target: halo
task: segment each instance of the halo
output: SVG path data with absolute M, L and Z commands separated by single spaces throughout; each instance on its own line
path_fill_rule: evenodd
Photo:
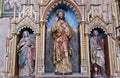
M 57 9 L 55 13 L 55 15 L 58 15 L 59 12 L 62 12 L 64 15 L 64 10 L 62 9 Z

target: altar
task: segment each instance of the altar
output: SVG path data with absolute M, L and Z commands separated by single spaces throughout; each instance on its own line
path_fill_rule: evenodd
M 40 75 L 36 77 L 38 78 L 89 78 L 89 75 L 81 75 L 78 73 L 70 75 L 60 75 L 50 74 Z
M 98 72 L 101 71 L 105 70 L 104 75 L 106 75 L 110 77 L 114 74 L 113 69 L 114 65 L 112 49 L 111 44 L 112 37 L 111 32 L 112 31 L 111 24 L 107 24 L 102 17 L 98 12 L 99 8 L 95 6 L 92 6 L 93 10 L 93 14 L 90 18 L 86 19 L 87 14 L 86 13 L 86 5 L 77 3 L 76 0 L 55 0 L 49 1 L 51 0 L 44 0 L 47 2 L 42 1 L 44 2 L 40 2 L 35 6 L 36 5 L 29 3 L 20 5 L 22 6 L 21 11 L 18 12 L 18 17 L 15 16 L 17 16 L 16 7 L 16 2 L 14 5 L 14 14 L 10 24 L 11 26 L 11 35 L 8 39 L 7 37 L 8 49 L 8 57 L 6 58 L 9 62 L 9 64 L 6 63 L 7 69 L 9 71 L 8 76 L 13 76 L 11 77 L 19 76 L 22 69 L 20 66 L 21 65 L 22 67 L 22 63 L 26 63 L 30 68 L 25 68 L 28 69 L 30 73 L 28 74 L 33 75 L 37 78 L 89 78 L 93 76 L 91 75 L 97 75 L 97 71 L 101 76 L 102 74 Z M 95 51 L 96 51 L 96 53 L 100 51 L 102 52 L 104 56 L 102 60 L 104 61 L 103 66 L 98 64 L 95 58 L 98 56 L 91 53 Z M 32 62 L 27 61 L 27 63 L 20 59 L 22 59 L 27 60 L 19 53 L 22 52 L 25 57 L 24 52 L 30 52 L 30 51 L 34 53 L 29 54 L 27 55 L 32 55 Z M 60 30 L 61 30 L 61 28 L 57 30 L 57 27 L 53 28 L 53 27 L 59 20 L 60 18 L 60 23 L 63 24 L 62 29 L 65 29 L 61 35 L 58 34 L 56 37 L 56 32 Z M 91 37 L 92 38 L 96 38 L 97 37 L 99 41 L 99 42 L 95 44 L 99 44 L 99 49 L 95 47 L 92 43 L 94 50 L 91 50 Z M 56 75 L 55 73 L 56 71 L 60 72 L 62 71 L 67 73 L 69 72 L 73 74 L 69 74 L 65 75 L 64 73 L 61 75 Z M 58 10 L 61 9 L 63 14 L 64 15 L 58 15 L 59 18 L 56 18 L 55 15 L 57 16 L 56 11 Z M 28 46 L 27 46 L 27 50 L 22 46 L 26 45 L 29 45 L 27 43 L 21 43 L 22 40 L 29 43 L 33 43 Z M 59 54 L 59 51 L 62 52 L 64 49 L 66 53 L 65 55 L 64 52 Z M 57 39 L 58 35 L 61 37 Z M 97 35 L 93 32 L 96 31 Z M 94 39 L 93 40 L 92 42 L 96 42 L 95 41 Z M 66 45 L 61 45 L 61 44 L 65 44 Z M 94 66 L 94 64 L 97 64 L 97 65 Z M 65 26 L 67 27 L 69 28 L 65 28 Z M 67 48 L 66 50 L 66 46 L 67 44 Z M 104 70 L 100 70 L 100 68 L 102 69 Z M 63 35 L 64 33 L 64 37 L 62 35 Z M 63 42 L 66 41 L 65 43 Z M 101 42 L 103 41 L 104 43 Z M 56 48 L 57 45 L 57 50 Z M 27 59 L 28 61 L 28 56 Z M 67 67 L 68 64 L 68 69 Z

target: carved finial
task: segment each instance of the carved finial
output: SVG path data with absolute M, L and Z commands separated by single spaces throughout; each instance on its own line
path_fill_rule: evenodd
M 16 5 L 17 5 L 15 1 L 14 3 L 14 19 L 16 19 Z
M 27 4 L 30 4 L 31 2 L 31 0 L 25 0 L 26 5 Z
M 14 13 L 12 22 L 15 23 L 16 23 L 16 7 L 17 5 L 15 0 L 14 2 Z

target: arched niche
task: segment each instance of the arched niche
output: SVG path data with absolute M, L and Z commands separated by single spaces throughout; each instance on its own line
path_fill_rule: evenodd
M 22 37 L 22 34 L 25 30 L 29 32 L 31 36 L 32 37 L 36 35 L 33 35 L 34 33 L 33 29 L 26 27 L 24 27 L 24 28 L 20 30 L 18 34 L 17 34 L 19 39 L 23 38 Z
M 56 0 L 58 1 L 55 0 L 53 1 L 51 1 L 49 5 L 46 7 L 44 12 L 43 13 L 43 17 L 42 17 L 44 21 L 47 21 L 48 17 L 48 16 L 53 9 L 53 8 L 59 4 L 63 3 L 70 6 L 70 8 L 72 8 L 73 9 L 75 13 L 78 18 L 79 23 L 82 19 L 82 17 L 79 9 L 75 3 L 70 0 Z
M 19 63 L 18 65 L 19 59 L 17 51 L 17 46 L 23 36 L 23 33 L 24 31 L 28 31 L 30 35 L 30 39 L 33 40 L 34 40 L 35 44 L 34 42 L 35 46 L 34 44 L 36 50 L 36 35 L 34 34 L 34 30 L 28 26 L 24 26 L 23 28 L 19 30 L 19 31 L 16 35 L 16 45 L 15 58 L 15 68 L 13 69 L 15 69 L 14 73 L 15 71 L 14 75 L 19 77 Z M 35 57 L 34 66 L 34 73 L 35 71 L 35 66 L 36 68 L 35 62 L 37 61 Z M 36 54 L 36 52 L 34 53 Z M 35 56 L 36 56 L 37 55 L 35 55 Z
M 91 45 L 90 44 L 90 40 L 92 36 L 93 38 L 93 31 L 96 30 L 99 32 L 99 36 L 102 40 L 103 38 L 104 44 L 104 54 L 105 58 L 104 56 L 105 64 L 105 72 L 106 76 L 108 76 L 109 78 L 110 74 L 110 70 L 111 72 L 110 67 L 110 60 L 111 62 L 110 58 L 109 47 L 108 38 L 107 29 L 103 29 L 105 28 L 94 26 L 96 27 L 92 27 L 89 33 L 89 53 L 90 63 L 90 67 L 91 77 L 93 77 L 92 73 L 93 75 L 92 71 L 93 73 L 93 69 L 94 71 L 91 61 L 91 53 L 90 46 L 93 46 Z
M 37 53 L 41 52 L 39 50 L 40 46 L 38 45 L 40 45 L 39 40 L 40 31 L 40 27 L 38 23 L 36 23 L 36 21 L 31 18 L 27 16 L 21 19 L 17 22 L 15 23 L 11 23 L 11 27 L 13 27 L 11 29 L 12 35 L 11 39 L 12 45 L 10 48 L 11 48 L 11 56 L 12 60 L 11 65 L 12 65 L 11 70 L 11 75 L 14 76 L 18 76 L 19 73 L 18 68 L 18 62 L 17 58 L 18 60 L 17 56 L 18 58 L 17 53 L 17 47 L 18 43 L 22 37 L 23 30 L 24 31 L 26 30 L 31 34 L 34 34 L 35 40 L 36 55 L 35 61 L 36 59 L 35 64 L 36 62 L 35 67 L 35 76 L 37 74 L 38 68 L 37 69 L 38 65 L 37 66 L 38 62 L 38 58 L 40 54 Z M 32 36 L 34 35 L 30 35 Z
M 65 13 L 65 19 L 69 24 L 72 28 L 73 29 L 73 33 L 72 38 L 70 41 L 70 43 L 73 49 L 73 54 L 71 59 L 72 63 L 72 66 L 73 70 L 72 68 L 73 73 L 80 73 L 80 36 L 79 25 L 78 18 L 75 12 L 67 3 L 61 2 L 59 3 L 53 7 L 48 15 L 47 21 L 46 22 L 46 26 L 45 24 L 46 28 L 45 41 L 45 58 L 44 56 L 45 60 L 45 73 L 54 73 L 55 71 L 54 65 L 53 62 L 53 45 L 54 47 L 53 40 L 53 35 L 51 30 L 51 26 L 52 27 L 55 20 L 55 16 L 54 15 L 57 9 L 63 9 Z

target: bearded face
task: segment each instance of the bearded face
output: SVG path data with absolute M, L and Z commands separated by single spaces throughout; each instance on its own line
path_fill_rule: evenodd
M 63 15 L 64 16 L 62 12 L 59 12 L 58 15 L 59 19 L 63 19 Z

